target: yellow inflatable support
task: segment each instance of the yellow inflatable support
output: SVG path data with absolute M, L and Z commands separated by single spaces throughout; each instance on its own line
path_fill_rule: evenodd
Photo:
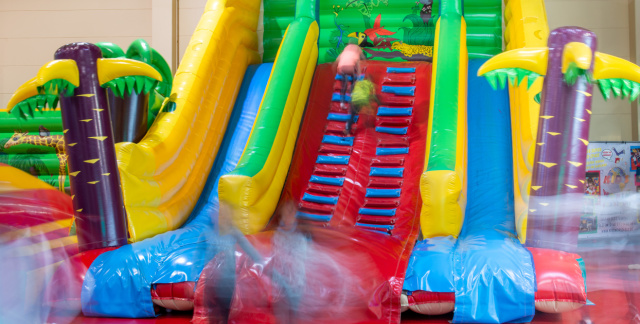
M 512 126 L 514 185 L 516 227 L 520 241 L 524 244 L 526 237 L 526 230 L 528 210 L 529 194 L 534 157 L 540 106 L 534 99 L 535 95 L 542 91 L 543 78 L 538 78 L 527 92 L 528 82 L 523 82 L 519 85 L 509 85 Z M 543 0 L 505 0 L 505 38 L 507 50 L 532 47 L 541 48 L 547 46 L 547 40 L 549 33 L 549 29 Z
M 197 201 L 220 144 L 247 65 L 260 63 L 256 30 L 258 24 L 261 0 L 210 0 L 194 33 L 174 78 L 172 99 L 175 98 L 176 108 L 174 112 L 161 112 L 147 134 L 140 143 L 119 143 L 116 148 L 131 241 L 138 241 L 177 228 L 186 220 Z
M 319 28 L 311 13 L 306 13 L 298 6 L 295 20 L 289 25 L 277 54 L 271 76 L 255 123 L 246 147 L 236 169 L 232 172 L 221 177 L 219 183 L 219 192 L 220 202 L 230 207 L 233 212 L 233 223 L 245 234 L 255 233 L 263 229 L 275 211 L 289 169 L 298 132 L 308 95 L 318 56 L 317 40 L 319 33 Z
M 437 22 L 431 85 L 431 96 L 425 165 L 425 171 L 421 177 L 420 185 L 423 204 L 420 217 L 421 229 L 424 238 L 443 236 L 458 236 L 463 224 L 466 201 L 466 172 L 467 128 L 466 121 L 468 57 L 466 39 L 466 25 L 462 12 L 461 1 L 441 1 L 441 15 Z

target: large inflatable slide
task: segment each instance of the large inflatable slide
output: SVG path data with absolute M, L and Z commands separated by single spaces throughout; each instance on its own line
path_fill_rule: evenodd
M 35 178 L 48 179 L 29 168 L 0 165 L 0 238 L 0 266 L 13 269 L 0 282 L 25 293 L 0 302 L 0 322 L 25 318 L 17 309 L 38 308 L 28 315 L 45 322 L 50 310 L 92 317 L 140 318 L 162 316 L 165 310 L 193 311 L 193 323 L 398 323 L 404 310 L 432 316 L 453 313 L 453 323 L 529 323 L 537 311 L 551 313 L 570 311 L 587 304 L 586 266 L 576 251 L 580 214 L 573 207 L 584 192 L 586 153 L 594 83 L 606 94 L 636 99 L 640 93 L 640 66 L 597 51 L 595 34 L 575 26 L 549 31 L 543 0 L 438 0 L 350 1 L 338 0 L 209 0 L 174 77 L 156 52 L 136 43 L 125 53 L 113 44 L 74 43 L 62 46 L 36 76 L 16 91 L 0 121 L 0 130 L 10 134 L 4 145 L 12 162 L 27 144 L 50 147 L 41 153 L 56 156 L 53 186 Z M 341 95 L 342 84 L 352 85 L 362 79 L 372 80 L 379 101 L 370 113 L 356 114 L 352 133 L 344 133 L 351 93 Z M 338 74 L 334 62 L 348 43 L 358 43 L 365 56 L 360 75 L 350 79 Z

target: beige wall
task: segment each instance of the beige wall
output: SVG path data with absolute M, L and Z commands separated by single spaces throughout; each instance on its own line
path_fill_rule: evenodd
M 630 37 L 630 29 L 629 0 L 545 0 L 549 24 L 551 29 L 563 26 L 578 26 L 586 28 L 596 33 L 598 37 L 598 51 L 610 54 L 629 60 L 635 60 L 631 55 L 631 50 Z M 590 135 L 590 141 L 626 141 L 637 140 L 637 127 L 638 123 L 637 116 L 633 116 L 636 120 L 632 119 L 632 106 L 628 100 L 612 99 L 605 102 L 599 91 L 594 90 Z M 636 127 L 635 132 L 632 127 Z
M 1 0 L 0 5 L 0 105 L 6 105 L 11 95 L 22 83 L 35 76 L 40 66 L 53 59 L 53 54 L 58 47 L 67 43 L 80 41 L 95 42 L 107 41 L 115 43 L 126 49 L 133 40 L 140 38 L 150 41 L 152 35 L 151 22 L 151 0 L 120 0 L 98 1 L 62 0 L 35 0 L 21 1 Z
M 107 41 L 113 42 L 125 48 L 135 39 L 144 38 L 166 58 L 174 69 L 182 56 L 202 13 L 207 0 L 111 0 L 107 1 L 59 0 L 36 0 L 20 1 L 0 0 L 0 105 L 5 105 L 16 88 L 25 81 L 34 76 L 40 66 L 52 59 L 54 51 L 60 46 L 69 42 L 82 41 L 94 42 Z M 545 0 L 550 28 L 571 25 L 580 26 L 593 30 L 598 35 L 600 51 L 633 60 L 632 55 L 637 55 L 634 28 L 640 28 L 635 24 L 633 10 L 640 10 L 629 3 L 636 0 Z M 593 111 L 590 135 L 591 141 L 608 140 L 637 140 L 637 114 L 632 114 L 632 105 L 626 101 L 614 99 L 606 103 L 600 94 L 595 93 L 593 103 Z
M 207 0 L 179 0 L 178 11 L 178 31 L 179 29 L 178 38 L 178 54 L 181 59 L 193 33 L 204 11 Z

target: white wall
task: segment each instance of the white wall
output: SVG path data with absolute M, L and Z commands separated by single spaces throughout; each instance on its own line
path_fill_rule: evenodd
M 598 37 L 598 51 L 617 56 L 631 61 L 629 0 L 546 0 L 545 2 L 550 29 L 566 26 L 579 26 L 590 30 L 596 33 Z M 593 104 L 590 134 L 590 141 L 625 141 L 638 140 L 633 137 L 632 127 L 636 127 L 636 134 L 638 120 L 632 120 L 632 106 L 628 100 L 614 99 L 605 102 L 598 89 L 594 89 Z

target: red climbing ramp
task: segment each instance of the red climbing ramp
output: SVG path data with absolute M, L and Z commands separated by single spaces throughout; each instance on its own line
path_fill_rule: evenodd
M 431 68 L 429 63 L 400 63 L 368 62 L 362 65 L 365 73 L 374 83 L 381 103 L 373 115 L 360 115 L 350 135 L 343 134 L 348 116 L 348 108 L 340 109 L 340 95 L 341 81 L 329 63 L 317 67 L 308 103 L 289 174 L 281 199 L 281 206 L 294 202 L 297 208 L 298 231 L 294 233 L 278 228 L 279 218 L 275 216 L 270 225 L 271 230 L 246 237 L 249 244 L 239 244 L 235 253 L 221 253 L 207 265 L 198 283 L 195 302 L 194 323 L 217 322 L 224 318 L 237 323 L 258 321 L 268 323 L 288 322 L 345 323 L 345 319 L 355 322 L 373 322 L 395 323 L 400 321 L 400 297 L 406 266 L 419 229 L 420 201 L 419 180 L 423 170 L 426 144 Z M 235 257 L 235 276 L 224 272 Z M 220 282 L 228 282 L 231 277 L 235 283 L 232 287 L 220 286 Z M 233 296 L 221 296 L 226 292 Z

